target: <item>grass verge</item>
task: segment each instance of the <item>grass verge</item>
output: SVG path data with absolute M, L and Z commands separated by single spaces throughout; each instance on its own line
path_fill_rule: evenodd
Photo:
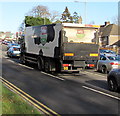
M 18 95 L 11 91 L 3 85 L 2 86 L 2 112 L 3 116 L 5 114 L 25 114 L 34 115 L 32 114 L 36 115 L 34 114 L 38 115 L 42 115 L 42 113 L 26 101 L 23 99 Z

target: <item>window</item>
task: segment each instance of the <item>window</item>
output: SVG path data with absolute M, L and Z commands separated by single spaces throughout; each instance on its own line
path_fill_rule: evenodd
M 100 56 L 100 60 L 106 60 L 106 57 L 104 56 Z

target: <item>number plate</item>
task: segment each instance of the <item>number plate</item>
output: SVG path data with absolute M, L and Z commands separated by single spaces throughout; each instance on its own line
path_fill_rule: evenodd
M 64 67 L 64 70 L 68 70 L 68 67 Z

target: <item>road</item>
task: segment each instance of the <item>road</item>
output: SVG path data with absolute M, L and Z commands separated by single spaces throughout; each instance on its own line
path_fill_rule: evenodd
M 3 46 L 3 50 L 2 55 L 3 55 L 2 60 L 2 77 L 4 78 L 15 85 L 22 90 L 37 100 L 47 106 L 51 109 L 59 114 L 120 114 L 119 110 L 120 108 L 120 102 L 119 93 L 111 92 L 110 92 L 107 87 L 106 76 L 107 75 L 99 73 L 94 70 L 88 70 L 82 71 L 79 75 L 73 74 L 67 74 L 63 73 L 59 74 L 49 74 L 41 71 L 41 72 L 37 70 L 36 66 L 34 64 L 30 64 L 26 66 L 19 63 L 19 59 L 15 58 L 8 58 L 6 55 L 5 46 Z

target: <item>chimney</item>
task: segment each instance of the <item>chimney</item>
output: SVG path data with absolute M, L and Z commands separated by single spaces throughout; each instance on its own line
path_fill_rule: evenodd
M 110 23 L 110 21 L 106 22 L 105 21 L 105 26 L 109 25 Z

